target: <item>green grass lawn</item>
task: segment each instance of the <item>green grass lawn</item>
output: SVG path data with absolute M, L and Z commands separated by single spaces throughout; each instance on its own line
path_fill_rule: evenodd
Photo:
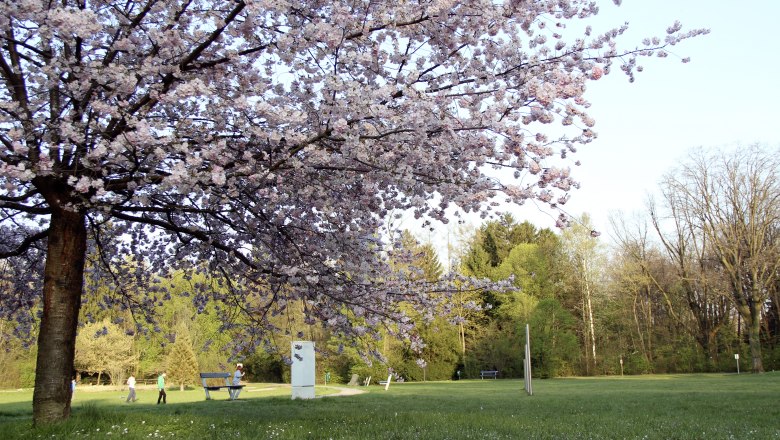
M 73 415 L 69 421 L 55 426 L 31 428 L 31 390 L 0 392 L 0 438 L 47 439 L 103 438 L 140 439 L 158 438 L 259 439 L 677 439 L 780 439 L 780 372 L 759 375 L 670 375 L 534 380 L 534 396 L 526 396 L 520 380 L 466 380 L 462 381 L 392 384 L 388 392 L 379 386 L 359 387 L 365 394 L 291 401 L 289 387 L 264 384 L 249 384 L 237 402 L 228 401 L 226 392 L 215 393 L 218 400 L 206 401 L 202 389 L 168 391 L 168 405 L 156 405 L 156 390 L 139 390 L 139 402 L 127 405 L 122 398 L 126 393 L 117 391 L 93 392 L 78 389 L 74 402 Z M 338 389 L 318 387 L 317 395 L 335 394 Z

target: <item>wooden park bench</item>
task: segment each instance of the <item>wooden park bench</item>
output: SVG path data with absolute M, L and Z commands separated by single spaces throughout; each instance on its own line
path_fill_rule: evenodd
M 231 374 L 224 372 L 214 372 L 212 373 L 200 373 L 201 378 L 207 400 L 211 400 L 210 391 L 218 391 L 224 389 L 228 389 L 230 400 L 236 400 L 239 392 L 245 385 L 232 385 L 230 382 Z M 210 385 L 207 383 L 207 379 L 221 379 L 223 377 L 225 381 L 225 385 Z
M 496 370 L 482 370 L 480 373 L 481 380 L 487 377 L 490 378 L 497 379 L 498 373 L 500 373 Z

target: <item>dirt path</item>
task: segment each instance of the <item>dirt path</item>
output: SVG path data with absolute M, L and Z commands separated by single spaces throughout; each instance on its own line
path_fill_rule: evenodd
M 318 388 L 325 388 L 331 390 L 337 390 L 338 392 L 330 394 L 321 395 L 317 395 L 316 398 L 328 397 L 341 396 L 348 396 L 362 394 L 368 392 L 360 389 L 342 387 L 334 386 L 318 386 Z M 279 384 L 281 385 L 270 387 L 256 388 L 254 387 L 245 389 L 247 392 L 266 391 L 282 388 L 290 388 L 290 384 Z
M 358 389 L 328 386 L 327 388 L 331 388 L 339 390 L 339 392 L 335 394 L 332 394 L 316 396 L 318 398 L 325 397 L 344 396 L 348 396 L 362 394 L 366 392 L 366 391 Z

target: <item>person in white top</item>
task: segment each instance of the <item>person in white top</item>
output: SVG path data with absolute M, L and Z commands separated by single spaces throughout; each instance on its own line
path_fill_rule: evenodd
M 129 390 L 128 396 L 127 397 L 126 402 L 134 402 L 137 400 L 136 397 L 136 393 L 135 389 L 136 385 L 136 381 L 135 376 L 131 374 L 129 378 L 127 379 L 127 383 Z
M 240 384 L 241 379 L 243 378 L 245 374 L 243 370 L 243 364 L 239 362 L 236 366 L 236 370 L 233 376 L 233 380 L 232 385 L 236 386 Z M 241 389 L 233 390 L 234 394 L 234 399 L 237 399 L 240 393 Z

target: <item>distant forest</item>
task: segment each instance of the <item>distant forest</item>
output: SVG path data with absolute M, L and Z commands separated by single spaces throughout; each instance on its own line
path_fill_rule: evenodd
M 196 382 L 196 371 L 230 371 L 235 361 L 242 361 L 251 381 L 289 381 L 289 349 L 292 340 L 315 340 L 319 381 L 328 373 L 332 382 L 347 382 L 352 375 L 384 377 L 389 373 L 413 381 L 479 377 L 480 370 L 497 369 L 503 378 L 522 378 L 525 325 L 530 327 L 533 376 L 538 377 L 737 371 L 758 372 L 780 368 L 780 239 L 780 196 L 777 159 L 754 148 L 733 155 L 693 153 L 689 162 L 667 175 L 661 183 L 662 200 L 649 201 L 646 218 L 613 218 L 612 247 L 592 228 L 587 214 L 556 233 L 506 216 L 485 223 L 477 231 L 464 231 L 443 263 L 431 244 L 420 243 L 409 230 L 401 232 L 398 247 L 410 257 L 392 265 L 402 277 L 435 286 L 442 278 L 456 276 L 512 281 L 512 287 L 501 291 L 468 288 L 428 292 L 439 303 L 438 314 L 425 314 L 411 307 L 405 310 L 421 339 L 396 338 L 389 329 L 378 338 L 346 338 L 319 322 L 305 321 L 305 302 L 285 304 L 269 319 L 275 330 L 257 334 L 263 350 L 247 348 L 233 336 L 252 327 L 244 305 L 221 293 L 228 287 L 214 283 L 211 301 L 193 293 L 192 286 L 212 283 L 202 275 L 181 273 L 157 282 L 170 286 L 142 314 L 122 305 L 116 286 L 87 285 L 82 307 L 74 373 L 81 382 L 123 384 L 130 372 L 141 380 L 168 370 L 181 386 Z M 34 383 L 36 347 L 35 319 L 32 315 L 28 332 L 19 331 L 18 321 L 1 320 L 3 338 L 0 362 L 5 368 L 0 380 L 2 387 L 30 387 Z M 355 315 L 354 326 L 368 325 Z

